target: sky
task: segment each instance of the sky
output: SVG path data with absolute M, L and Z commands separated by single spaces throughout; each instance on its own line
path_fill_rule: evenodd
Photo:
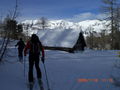
M 101 0 L 18 0 L 18 6 L 20 13 L 20 19 L 24 20 L 25 19 L 37 19 L 41 17 L 45 17 L 49 19 L 65 19 L 73 21 L 79 21 L 89 19 L 97 18 L 102 16 L 104 14 L 101 14 L 100 10 L 101 4 L 102 6 Z M 15 7 L 15 0 L 3 0 L 0 4 L 0 14 L 1 16 L 6 14 L 7 13 Z

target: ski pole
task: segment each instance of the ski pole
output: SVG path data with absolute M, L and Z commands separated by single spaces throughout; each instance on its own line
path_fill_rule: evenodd
M 25 63 L 26 57 L 24 55 L 24 62 L 23 60 L 24 64 L 24 78 L 25 76 Z
M 47 72 L 44 62 L 43 64 L 45 72 L 46 79 L 47 83 L 48 90 L 50 90 L 50 88 L 48 80 Z

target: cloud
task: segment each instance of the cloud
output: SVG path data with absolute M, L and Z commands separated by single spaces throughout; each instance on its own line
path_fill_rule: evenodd
M 60 18 L 56 17 L 52 18 L 54 17 L 50 18 L 52 17 L 48 17 L 48 19 L 53 20 L 57 20 L 61 19 L 73 22 L 78 22 L 86 20 L 90 20 L 101 19 L 101 20 L 107 17 L 106 15 L 101 13 L 102 14 L 96 14 L 89 12 L 85 12 L 87 13 L 83 13 L 75 15 L 71 16 L 73 17 L 66 18 L 62 17 Z M 32 15 L 36 15 L 34 17 L 32 16 L 31 15 L 30 13 L 30 16 L 27 16 L 23 18 L 22 16 L 21 20 L 24 19 L 22 20 L 29 19 L 35 19 L 40 18 L 40 15 L 42 14 L 32 14 Z M 42 13 L 42 11 L 40 12 Z M 45 16 L 44 14 L 43 16 Z M 38 16 L 37 17 L 37 15 L 38 15 Z M 46 15 L 46 17 L 47 17 L 47 16 Z
M 102 19 L 103 19 L 107 16 L 104 14 L 96 14 L 88 12 L 87 13 L 83 13 L 75 15 L 71 18 L 67 19 L 68 20 L 73 22 L 77 22 L 87 20 Z
M 105 14 L 98 14 L 97 17 L 99 19 L 103 19 L 107 17 L 107 15 Z

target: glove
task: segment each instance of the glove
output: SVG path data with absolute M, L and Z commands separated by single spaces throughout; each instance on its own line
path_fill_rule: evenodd
M 44 59 L 45 61 L 44 57 L 41 57 L 42 62 L 44 63 Z

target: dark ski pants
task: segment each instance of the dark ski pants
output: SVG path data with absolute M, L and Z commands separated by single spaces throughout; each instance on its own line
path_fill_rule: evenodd
M 18 53 L 19 61 L 22 61 L 23 59 L 23 49 L 18 49 Z
M 42 75 L 41 76 L 41 71 L 39 67 L 39 55 L 35 55 L 35 56 L 30 55 L 29 58 L 29 67 L 28 78 L 29 82 L 33 82 L 33 68 L 35 63 L 35 67 L 37 72 L 37 78 L 40 79 L 41 79 Z
M 23 49 L 18 49 L 18 55 L 19 57 L 23 57 Z

